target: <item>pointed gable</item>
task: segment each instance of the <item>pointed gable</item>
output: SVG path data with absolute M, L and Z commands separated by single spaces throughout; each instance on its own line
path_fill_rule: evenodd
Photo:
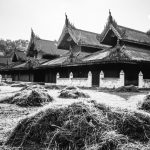
M 126 41 L 132 43 L 143 44 L 150 45 L 150 36 L 144 32 L 143 32 L 129 28 L 122 26 L 118 25 L 114 19 L 113 18 L 111 14 L 111 12 L 109 12 L 109 15 L 108 20 L 104 29 L 101 34 L 99 39 L 102 44 L 115 45 L 117 43 L 117 39 L 119 39 L 123 41 Z
M 27 56 L 34 57 L 35 55 L 35 58 L 38 54 L 42 55 L 42 57 L 50 56 L 54 57 L 58 57 L 63 55 L 66 54 L 67 51 L 66 50 L 58 49 L 57 48 L 57 41 L 53 41 L 45 40 L 40 38 L 34 34 L 33 30 L 31 30 L 31 36 L 29 44 L 27 51 Z
M 105 27 L 100 36 L 100 42 L 105 44 L 112 45 L 116 45 L 117 41 L 117 39 L 122 39 L 122 35 L 123 31 L 122 33 L 121 30 L 120 31 L 116 22 L 113 18 L 110 11 L 109 10 L 109 15 L 108 20 Z
M 66 49 L 68 50 L 70 49 L 70 45 L 72 44 L 76 44 L 80 46 L 92 47 L 97 48 L 102 48 L 106 46 L 107 45 L 100 44 L 99 39 L 98 41 L 99 34 L 83 30 L 75 28 L 70 22 L 66 14 L 66 18 L 64 27 L 61 35 L 58 41 L 58 48 Z
M 12 55 L 12 61 L 15 62 L 19 61 L 22 62 L 27 60 L 26 53 L 23 51 L 19 50 L 15 50 Z
M 29 44 L 27 50 L 27 56 L 32 57 L 34 57 L 36 52 L 35 48 L 35 44 L 37 39 L 41 39 L 39 37 L 35 35 L 35 32 L 34 34 L 32 27 L 31 30 L 31 34 Z

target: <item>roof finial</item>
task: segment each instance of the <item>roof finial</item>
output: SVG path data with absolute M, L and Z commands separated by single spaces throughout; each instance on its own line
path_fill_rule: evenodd
M 111 16 L 111 12 L 109 8 L 109 16 Z
M 34 32 L 31 26 L 31 37 L 33 37 L 34 39 L 35 35 Z
M 110 9 L 109 10 L 109 16 L 108 20 L 111 24 L 113 21 L 113 20 Z
M 65 23 L 67 27 L 69 22 L 66 12 L 65 14 Z

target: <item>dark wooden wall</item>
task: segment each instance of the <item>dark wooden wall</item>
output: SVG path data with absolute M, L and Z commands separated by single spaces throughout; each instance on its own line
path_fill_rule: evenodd
M 91 71 L 92 73 L 92 85 L 95 86 L 99 86 L 99 76 L 101 71 L 105 72 L 104 73 L 104 77 L 108 78 L 111 77 L 115 78 L 119 78 L 120 72 L 122 70 L 124 71 L 125 75 L 125 85 L 130 85 L 132 84 L 137 86 L 138 84 L 138 76 L 140 71 L 142 71 L 144 79 L 150 79 L 150 74 L 149 67 L 150 69 L 150 64 L 126 64 L 116 63 L 114 64 L 98 64 L 79 66 L 57 67 L 51 68 L 46 68 L 34 70 L 19 70 L 3 72 L 0 73 L 4 76 L 6 74 L 12 77 L 13 81 L 18 81 L 35 82 L 39 82 L 56 83 L 56 74 L 58 73 L 60 74 L 60 78 L 69 78 L 70 71 L 71 73 L 72 71 L 74 79 L 75 78 L 87 78 L 88 76 L 88 72 Z

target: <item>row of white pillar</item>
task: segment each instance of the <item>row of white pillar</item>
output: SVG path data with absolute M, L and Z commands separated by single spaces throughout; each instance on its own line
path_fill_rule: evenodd
M 74 73 L 70 72 L 69 77 L 71 80 L 73 78 L 73 74 Z M 88 77 L 92 77 L 92 74 L 90 70 L 88 73 Z M 60 79 L 60 74 L 58 72 L 56 75 L 57 80 L 59 77 Z
M 143 73 L 140 71 L 138 79 L 138 87 L 142 88 L 144 86 Z M 120 78 L 119 76 L 120 80 L 120 86 L 124 86 L 125 84 L 125 74 L 123 70 L 121 70 L 120 73 Z M 92 73 L 90 70 L 88 73 L 88 80 L 89 84 L 87 85 L 92 86 Z M 104 80 L 104 73 L 102 70 L 100 73 L 100 83 L 103 78 Z M 74 73 L 70 72 L 69 77 L 69 79 L 73 79 L 73 74 Z M 60 74 L 58 73 L 57 72 L 56 78 L 59 79 L 60 78 Z
M 92 87 L 92 74 L 90 70 L 88 73 L 88 75 L 87 82 L 89 83 L 87 83 L 88 87 Z M 120 73 L 120 79 L 119 77 L 120 81 L 120 85 L 123 86 L 124 84 L 124 74 L 123 69 Z M 102 81 L 104 77 L 104 73 L 102 70 L 100 73 L 100 81 L 99 85 L 102 85 L 101 81 Z M 57 72 L 56 79 L 56 84 L 58 79 L 59 81 L 60 76 L 59 72 L 58 74 Z M 69 79 L 73 79 L 73 74 L 74 73 L 70 72 L 69 77 Z M 67 82 L 67 81 L 66 80 L 66 82 Z

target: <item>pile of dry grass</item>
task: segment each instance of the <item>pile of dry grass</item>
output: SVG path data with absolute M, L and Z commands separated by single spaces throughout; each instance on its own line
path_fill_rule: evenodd
M 81 98 L 79 97 L 84 98 L 89 98 L 90 96 L 89 95 L 85 93 L 80 90 L 79 89 L 79 88 L 72 86 L 68 87 L 67 87 L 61 90 L 60 93 L 59 97 L 62 98 L 74 98 L 72 99 Z
M 121 145 L 118 149 L 119 150 L 149 150 L 150 149 L 150 145 L 148 144 L 143 144 L 139 142 L 133 142 L 135 143 L 130 142 L 129 143 Z
M 102 141 L 99 145 L 99 149 L 102 150 L 114 150 L 118 149 L 120 145 L 123 145 L 128 143 L 128 137 L 124 135 L 120 134 L 115 131 L 106 131 L 108 132 L 104 132 L 102 136 Z
M 141 105 L 139 108 L 146 111 L 150 112 L 150 93 L 147 95 L 146 95 L 143 101 L 140 105 Z
M 101 108 L 101 105 L 95 103 L 95 107 L 99 108 L 100 110 L 104 109 L 108 118 L 110 124 L 110 122 L 114 125 L 114 129 L 118 131 L 118 133 L 128 136 L 131 139 L 143 142 L 148 142 L 150 138 L 150 115 L 134 111 L 133 112 L 128 110 L 114 110 L 107 107 L 103 108 Z
M 123 86 L 116 89 L 115 88 L 115 92 L 139 92 L 138 88 L 133 85 L 128 85 L 130 86 Z
M 34 86 L 27 87 L 27 86 L 25 87 L 20 91 L 14 95 L 1 101 L 0 102 L 0 103 L 4 103 L 15 104 L 22 107 L 35 106 L 41 106 L 47 103 L 52 101 L 54 99 L 48 94 L 47 90 L 39 86 L 40 87 Z
M 19 122 L 19 123 L 12 133 L 7 141 L 6 145 L 17 146 L 25 147 L 27 146 L 31 147 L 33 145 L 40 145 L 40 147 L 47 148 L 69 149 L 69 148 L 73 150 L 76 149 L 81 149 L 90 144 L 100 142 L 100 137 L 103 131 L 108 130 L 106 129 L 111 129 L 111 125 L 107 125 L 106 119 L 107 120 L 105 116 L 95 108 L 90 105 L 86 105 L 82 103 L 75 103 L 71 105 L 66 107 L 60 108 L 50 108 L 40 112 L 34 116 L 25 119 Z
M 108 117 L 114 118 L 115 122 L 115 129 L 121 134 L 126 135 L 131 139 L 136 140 L 134 141 L 148 142 L 150 137 L 150 116 L 148 115 L 137 112 L 121 111 L 120 112 L 116 112 L 108 115 L 111 115 Z
M 129 147 L 128 143 L 132 143 L 137 141 L 145 143 L 149 141 L 150 135 L 150 117 L 140 113 L 135 112 L 131 112 L 124 110 L 117 110 L 113 109 L 101 104 L 98 104 L 94 101 L 91 102 L 83 103 L 80 102 L 71 104 L 72 105 L 58 107 L 48 108 L 42 110 L 36 114 L 20 121 L 16 127 L 12 132 L 10 136 L 5 144 L 14 147 L 23 147 L 21 148 L 29 147 L 34 149 L 35 145 L 37 150 L 37 147 L 51 149 L 55 148 L 57 150 L 66 150 L 64 149 L 79 150 L 81 149 L 86 150 L 122 150 L 121 147 Z

